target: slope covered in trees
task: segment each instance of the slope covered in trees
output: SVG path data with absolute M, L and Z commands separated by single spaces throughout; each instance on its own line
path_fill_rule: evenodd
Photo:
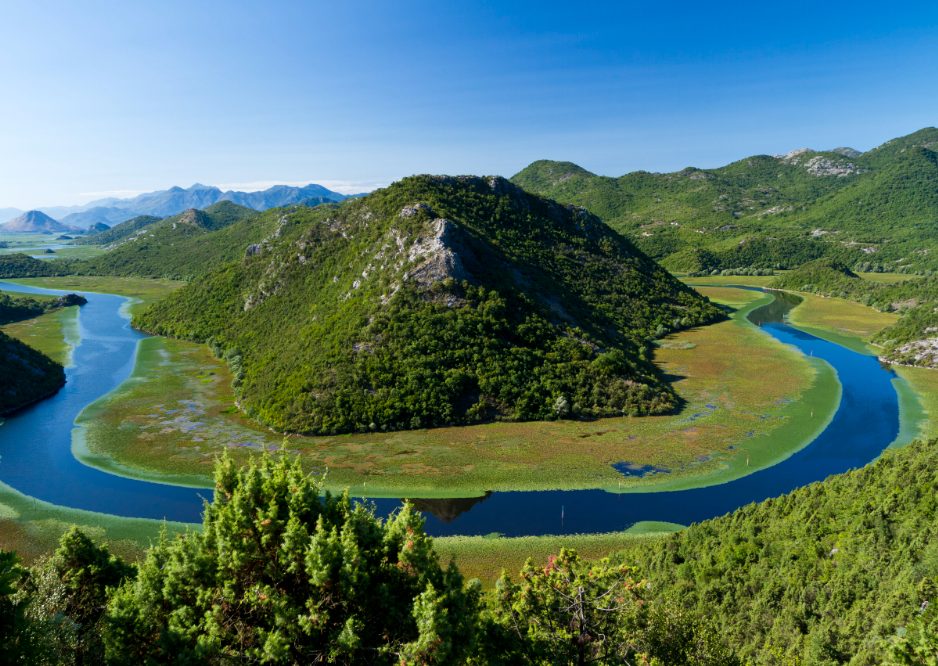
M 91 228 L 92 233 L 76 240 L 75 244 L 86 245 L 94 244 L 106 246 L 122 242 L 136 234 L 146 227 L 158 222 L 161 218 L 153 216 L 137 216 L 117 224 L 112 227 L 99 230 Z
M 36 350 L 0 332 L 0 415 L 7 414 L 29 405 L 53 394 L 65 384 L 64 368 Z
M 259 214 L 254 210 L 224 201 L 202 210 L 193 209 L 152 223 L 147 217 L 129 221 L 126 230 L 120 225 L 105 234 L 120 231 L 119 237 L 112 241 L 113 249 L 89 260 L 73 263 L 71 272 L 82 274 L 132 276 L 160 278 L 188 279 L 231 257 L 224 253 L 228 247 L 217 233 L 240 222 L 246 223 L 241 228 L 250 228 L 250 222 Z
M 649 578 L 656 597 L 714 618 L 721 633 L 741 656 L 759 663 L 878 664 L 889 661 L 890 644 L 908 623 L 914 623 L 925 605 L 938 602 L 938 442 L 912 444 L 901 450 L 887 452 L 874 464 L 742 509 L 723 517 L 692 526 L 661 543 L 635 549 L 624 556 Z M 932 634 L 933 649 L 938 649 L 938 635 Z
M 650 361 L 650 340 L 665 333 L 721 318 L 721 312 L 675 279 L 592 215 L 528 194 L 501 178 L 420 176 L 404 180 L 367 197 L 339 205 L 272 212 L 276 225 L 262 241 L 238 248 L 239 257 L 153 306 L 137 322 L 149 332 L 210 342 L 234 368 L 240 401 L 250 414 L 281 430 L 325 433 L 372 429 L 396 429 L 489 420 L 660 413 L 675 408 L 677 397 Z
M 588 208 L 655 258 L 666 259 L 678 268 L 688 263 L 687 249 L 702 248 L 712 252 L 709 270 L 731 270 L 743 268 L 791 268 L 823 256 L 840 261 L 853 268 L 917 271 L 938 269 L 938 129 L 928 128 L 861 154 L 845 150 L 820 152 L 804 149 L 780 156 L 754 156 L 717 169 L 688 169 L 673 173 L 634 172 L 618 178 L 600 177 L 568 162 L 536 161 L 513 177 L 514 182 L 532 192 Z

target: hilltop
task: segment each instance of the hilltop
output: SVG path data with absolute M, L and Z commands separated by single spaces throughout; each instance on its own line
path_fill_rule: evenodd
M 660 413 L 675 409 L 678 397 L 650 361 L 653 337 L 721 318 L 722 313 L 585 210 L 534 196 L 500 178 L 418 176 L 408 178 L 368 196 L 338 205 L 267 212 L 267 236 L 238 248 L 238 256 L 149 309 L 136 323 L 149 332 L 209 342 L 234 370 L 240 403 L 250 415 L 280 430 L 324 433 L 421 427 L 505 419 L 516 420 Z M 232 233 L 243 222 L 216 233 Z
M 61 223 L 42 212 L 37 210 L 31 210 L 7 222 L 0 226 L 0 233 L 56 233 L 73 231 L 74 229 Z
M 74 263 L 68 268 L 72 272 L 86 274 L 153 277 L 190 278 L 215 266 L 220 261 L 233 259 L 236 254 L 224 253 L 227 246 L 216 232 L 242 221 L 249 222 L 258 216 L 257 211 L 226 201 L 211 205 L 203 210 L 193 209 L 162 219 L 144 216 L 135 218 L 89 238 L 88 242 L 107 245 L 109 251 L 92 259 Z
M 791 268 L 825 256 L 861 270 L 921 271 L 938 269 L 938 137 L 938 129 L 926 128 L 863 153 L 845 147 L 827 151 L 800 149 L 778 156 L 756 155 L 716 169 L 689 168 L 673 173 L 634 172 L 617 178 L 599 176 L 569 162 L 535 161 L 511 179 L 528 191 L 586 207 L 617 230 L 631 237 L 642 250 L 678 269 L 702 262 L 688 250 L 708 250 L 701 265 L 707 270 Z

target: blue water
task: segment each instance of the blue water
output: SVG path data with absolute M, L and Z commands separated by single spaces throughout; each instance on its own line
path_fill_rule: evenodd
M 203 497 L 211 499 L 211 491 L 140 481 L 110 474 L 82 464 L 71 453 L 73 422 L 84 407 L 112 390 L 130 376 L 133 369 L 138 343 L 145 336 L 130 327 L 129 318 L 121 309 L 128 299 L 113 295 L 82 293 L 89 300 L 79 311 L 78 319 L 81 342 L 73 351 L 72 366 L 66 369 L 66 385 L 54 396 L 8 418 L 0 428 L 0 480 L 22 493 L 54 504 L 123 516 L 200 522 Z M 68 292 L 41 289 L 0 282 L 1 290 L 43 294 L 63 294 Z
M 792 303 L 779 299 L 749 316 L 770 335 L 828 363 L 835 369 L 842 385 L 842 401 L 831 423 L 813 442 L 783 462 L 743 478 L 720 485 L 685 491 L 613 494 L 602 491 L 550 491 L 496 492 L 477 498 L 419 500 L 418 506 L 427 516 L 427 531 L 433 535 L 498 533 L 509 536 L 620 531 L 639 521 L 667 521 L 684 525 L 710 518 L 871 462 L 896 438 L 899 430 L 898 399 L 892 381 L 895 375 L 871 356 L 863 355 L 794 329 L 780 320 Z M 89 293 L 79 315 L 81 342 L 73 353 L 73 367 L 67 369 L 67 385 L 55 396 L 9 419 L 0 429 L 0 480 L 25 494 L 55 504 L 117 515 L 199 522 L 203 499 L 210 499 L 211 491 L 134 480 L 116 476 L 83 465 L 71 455 L 72 425 L 80 410 L 124 381 L 132 371 L 137 345 L 143 335 L 131 329 L 120 307 L 127 300 L 116 296 Z M 398 499 L 371 499 L 380 514 L 387 514 L 401 506 Z M 0 283 L 0 289 L 39 293 L 64 293 Z

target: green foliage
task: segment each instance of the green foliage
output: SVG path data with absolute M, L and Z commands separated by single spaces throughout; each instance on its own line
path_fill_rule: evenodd
M 516 579 L 503 575 L 495 590 L 482 597 L 476 584 L 466 585 L 454 567 L 442 568 L 418 515 L 410 505 L 386 521 L 377 520 L 368 508 L 322 492 L 294 459 L 266 454 L 243 469 L 224 459 L 216 469 L 215 499 L 205 510 L 204 529 L 153 545 L 133 580 L 131 569 L 76 531 L 66 534 L 56 554 L 25 572 L 11 553 L 0 552 L 0 654 L 7 663 L 84 663 L 103 661 L 114 664 L 207 663 L 621 664 L 848 663 L 932 664 L 936 653 L 936 584 L 938 573 L 938 441 L 890 451 L 872 465 L 693 526 L 664 539 L 636 542 L 613 558 L 588 563 L 565 549 L 540 567 L 529 561 Z
M 63 307 L 74 305 L 82 305 L 87 302 L 84 297 L 74 294 L 70 294 L 57 298 L 34 298 L 27 296 L 15 296 L 5 293 L 0 293 L 0 325 L 30 319 Z
M 714 618 L 721 633 L 743 658 L 759 663 L 878 664 L 885 659 L 884 641 L 917 617 L 924 601 L 934 598 L 933 587 L 938 571 L 938 442 L 912 444 L 903 449 L 888 452 L 871 466 L 804 487 L 784 496 L 739 509 L 727 516 L 695 525 L 660 542 L 628 551 L 623 557 L 637 564 L 653 583 L 656 598 Z
M 224 261 L 229 261 L 242 255 L 246 244 L 262 238 L 270 223 L 254 224 L 259 214 L 253 210 L 224 200 L 203 210 L 191 209 L 155 222 L 150 218 L 135 218 L 106 232 L 112 240 L 104 239 L 102 234 L 89 240 L 111 243 L 114 247 L 104 254 L 72 264 L 71 270 L 74 274 L 129 276 L 157 278 L 190 279 L 209 270 Z
M 639 171 L 618 178 L 598 177 L 569 162 L 536 161 L 512 178 L 514 182 L 527 190 L 562 201 L 585 206 L 617 230 L 632 237 L 640 248 L 656 258 L 672 257 L 673 270 L 692 272 L 746 268 L 793 268 L 805 262 L 824 257 L 881 270 L 925 271 L 938 269 L 938 241 L 933 233 L 938 211 L 938 130 L 930 127 L 855 157 L 833 152 L 804 151 L 778 157 L 754 156 L 717 169 L 686 169 L 677 173 L 657 174 Z M 689 271 L 682 268 L 694 260 L 684 252 L 697 247 L 714 253 L 707 267 Z
M 39 260 L 22 253 L 0 254 L 0 278 L 37 277 L 45 277 L 65 275 L 69 274 L 72 261 L 64 260 Z
M 206 507 L 203 531 L 158 544 L 150 550 L 135 581 L 122 587 L 111 600 L 107 638 L 107 656 L 112 663 L 193 663 L 243 661 L 258 663 L 460 663 L 473 647 L 479 591 L 466 587 L 455 568 L 442 569 L 418 513 L 408 506 L 384 523 L 375 518 L 371 510 L 344 497 L 322 495 L 318 484 L 303 473 L 297 461 L 266 456 L 239 470 L 226 458 L 216 470 L 215 501 Z
M 208 342 L 232 364 L 240 401 L 250 415 L 280 430 L 322 433 L 423 427 L 501 419 L 536 419 L 668 412 L 676 406 L 677 397 L 650 361 L 650 338 L 723 317 L 719 310 L 678 282 L 592 215 L 526 194 L 503 179 L 410 177 L 368 197 L 333 206 L 270 212 L 279 226 L 262 242 L 239 251 L 240 260 L 225 264 L 145 312 L 136 322 L 150 332 Z
M 892 639 L 890 662 L 904 666 L 932 666 L 938 663 L 938 602 L 938 597 L 933 596 L 923 603 L 916 617 Z M 932 592 L 935 586 L 931 583 Z
M 162 218 L 146 215 L 135 217 L 115 225 L 109 229 L 77 239 L 75 244 L 82 245 L 109 245 L 123 241 L 132 236 L 142 229 L 159 221 Z
M 63 367 L 35 350 L 0 331 L 0 415 L 15 411 L 53 394 L 65 384 L 65 375 Z
M 26 661 L 35 654 L 34 639 L 29 623 L 25 615 L 25 604 L 15 596 L 15 592 L 27 573 L 20 565 L 15 553 L 0 550 L 0 663 L 9 664 Z
M 485 624 L 486 637 L 481 643 L 482 663 L 491 664 L 616 664 L 643 663 L 676 665 L 685 664 L 734 664 L 738 662 L 702 624 L 660 608 L 647 601 L 647 582 L 633 578 L 633 570 L 626 566 L 614 564 L 607 559 L 596 562 L 582 562 L 573 551 L 562 549 L 558 556 L 550 558 L 546 566 L 540 567 L 529 560 L 521 572 L 518 584 L 505 575 L 500 579 L 490 602 Z
M 820 260 L 806 264 L 798 269 L 780 277 L 772 283 L 772 287 L 820 294 L 853 300 L 883 311 L 900 313 L 900 321 L 878 333 L 872 340 L 883 347 L 883 357 L 892 362 L 910 365 L 938 366 L 938 355 L 928 352 L 930 339 L 934 339 L 938 326 L 938 277 L 934 276 L 918 279 L 911 279 L 893 284 L 885 284 L 861 279 L 841 263 L 829 260 Z
M 134 568 L 110 553 L 106 546 L 98 546 L 77 528 L 73 527 L 61 537 L 59 547 L 52 556 L 33 566 L 29 576 L 21 587 L 20 596 L 29 600 L 26 613 L 33 626 L 33 631 L 42 635 L 44 648 L 50 662 L 61 663 L 99 663 L 104 655 L 102 635 L 105 629 L 103 620 L 106 610 L 109 591 L 134 574 Z

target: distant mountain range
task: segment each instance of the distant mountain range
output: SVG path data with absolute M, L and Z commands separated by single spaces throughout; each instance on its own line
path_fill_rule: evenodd
M 57 221 L 51 217 L 40 211 L 35 210 L 24 213 L 0 226 L 0 232 L 13 233 L 58 233 L 76 230 Z
M 81 206 L 65 206 L 42 207 L 36 210 L 65 226 L 85 229 L 95 224 L 105 224 L 111 226 L 142 215 L 164 217 L 177 214 L 189 209 L 202 209 L 222 201 L 227 201 L 256 210 L 261 210 L 288 205 L 306 203 L 339 202 L 349 197 L 316 184 L 299 187 L 279 185 L 258 192 L 224 191 L 217 187 L 203 185 L 197 183 L 186 189 L 179 187 L 146 193 L 127 199 L 112 198 L 100 199 Z M 14 208 L 1 208 L 0 213 L 0 223 L 7 222 L 25 212 Z

